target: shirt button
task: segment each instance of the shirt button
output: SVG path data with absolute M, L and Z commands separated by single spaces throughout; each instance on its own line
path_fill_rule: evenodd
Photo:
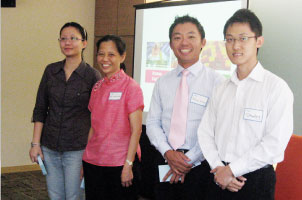
M 80 93 L 78 91 L 77 96 L 80 96 Z

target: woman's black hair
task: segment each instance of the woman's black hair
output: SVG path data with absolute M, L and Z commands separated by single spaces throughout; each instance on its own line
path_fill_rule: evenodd
M 75 22 L 66 22 L 68 23 L 64 24 L 60 30 L 60 37 L 61 35 L 61 34 L 64 28 L 69 27 L 73 27 L 77 29 L 81 35 L 83 40 L 87 41 L 88 39 L 88 35 L 86 30 L 79 24 Z M 84 48 L 83 47 L 81 55 L 81 56 L 83 60 L 83 51 L 86 49 Z
M 98 53 L 100 46 L 102 42 L 106 42 L 111 41 L 115 43 L 113 44 L 115 44 L 119 54 L 120 54 L 120 56 L 124 55 L 126 51 L 126 45 L 122 39 L 118 36 L 114 35 L 105 35 L 105 36 L 98 40 L 96 44 L 97 50 Z M 125 71 L 126 71 L 126 67 L 124 63 L 121 63 L 120 66 L 120 68 L 124 70 Z

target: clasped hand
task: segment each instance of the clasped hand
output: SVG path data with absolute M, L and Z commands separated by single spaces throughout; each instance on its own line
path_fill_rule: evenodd
M 211 173 L 215 174 L 214 176 L 214 180 L 216 184 L 220 186 L 223 190 L 226 189 L 227 189 L 232 192 L 237 192 L 245 185 L 245 181 L 248 180 L 242 176 L 236 178 L 233 174 L 229 166 L 229 165 L 225 166 L 219 166 L 210 171 L 212 172 Z
M 184 153 L 176 151 L 170 150 L 169 150 L 165 153 L 165 157 L 170 167 L 170 169 L 163 179 L 163 181 L 166 181 L 169 176 L 172 175 L 171 180 L 170 178 L 170 183 L 177 183 L 181 178 L 181 183 L 183 183 L 185 178 L 186 173 L 188 173 L 191 169 L 193 165 L 188 163 L 190 160 Z

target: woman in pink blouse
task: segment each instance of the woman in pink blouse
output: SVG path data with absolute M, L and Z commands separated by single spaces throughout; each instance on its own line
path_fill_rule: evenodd
M 135 179 L 132 168 L 136 153 L 140 156 L 140 152 L 139 141 L 141 133 L 142 123 L 142 112 L 144 107 L 142 90 L 136 82 L 123 71 L 125 56 L 126 58 L 126 47 L 124 42 L 119 37 L 112 35 L 106 35 L 97 42 L 97 62 L 105 77 L 96 83 L 92 91 L 88 108 L 91 112 L 91 127 L 88 139 L 88 143 L 83 156 L 83 167 L 84 171 L 86 199 L 116 199 L 120 200 L 125 199 L 137 199 L 137 193 L 135 185 Z

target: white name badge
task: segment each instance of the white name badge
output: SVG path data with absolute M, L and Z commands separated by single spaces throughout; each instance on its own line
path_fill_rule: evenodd
M 122 92 L 110 92 L 109 100 L 120 100 L 122 95 Z
M 244 113 L 244 119 L 247 120 L 259 122 L 262 122 L 263 116 L 263 111 L 261 110 L 252 109 L 248 108 L 245 108 Z
M 206 106 L 208 101 L 208 97 L 203 96 L 195 93 L 193 93 L 191 99 L 191 103 L 194 103 L 202 106 Z

